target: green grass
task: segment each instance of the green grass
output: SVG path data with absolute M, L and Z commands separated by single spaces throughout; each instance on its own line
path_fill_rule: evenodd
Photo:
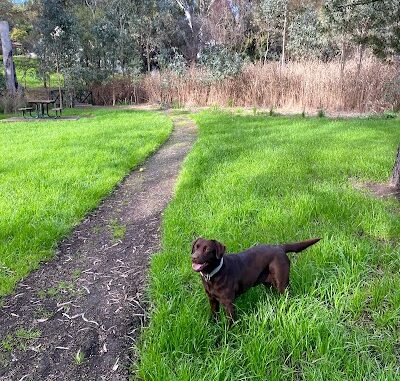
M 43 79 L 39 75 L 38 70 L 38 66 L 39 62 L 38 59 L 21 56 L 15 56 L 13 57 L 16 69 L 17 79 L 20 85 L 27 88 L 43 88 Z M 58 87 L 58 77 L 56 73 L 50 74 L 50 83 L 51 87 Z M 0 62 L 2 62 L 2 57 L 0 54 Z
M 0 123 L 0 296 L 9 293 L 13 288 L 15 283 L 39 265 L 40 261 L 50 258 L 58 240 L 67 235 L 71 228 L 78 223 L 87 212 L 96 207 L 99 203 L 127 173 L 160 145 L 168 136 L 172 127 L 170 120 L 162 114 L 146 112 L 87 109 L 79 111 L 74 110 L 66 112 L 83 115 L 90 114 L 91 118 L 82 118 L 77 121 L 60 121 L 5 123 Z
M 152 258 L 149 291 L 152 304 L 150 324 L 143 334 L 139 347 L 140 361 L 134 375 L 145 380 L 386 380 L 400 379 L 400 331 L 400 208 L 397 201 L 378 199 L 353 187 L 352 182 L 374 181 L 385 182 L 389 177 L 400 136 L 399 122 L 395 120 L 341 120 L 244 116 L 215 112 L 204 112 L 194 116 L 200 127 L 200 136 L 184 165 L 175 198 L 165 212 L 163 230 L 163 251 Z M 199 276 L 191 270 L 190 259 L 191 241 L 198 235 L 220 240 L 227 246 L 228 252 L 236 252 L 262 242 L 275 243 L 322 237 L 322 241 L 299 255 L 292 255 L 291 287 L 288 295 L 281 296 L 260 286 L 237 299 L 238 323 L 228 330 L 223 312 L 217 325 L 211 321 L 208 303 Z
M 41 331 L 37 330 L 20 328 L 13 333 L 9 333 L 4 340 L 0 341 L 0 351 L 10 352 L 16 349 L 22 350 L 23 351 L 27 351 L 29 343 L 37 339 L 41 336 Z

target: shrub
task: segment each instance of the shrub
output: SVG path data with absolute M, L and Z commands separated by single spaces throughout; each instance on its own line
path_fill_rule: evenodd
M 226 78 L 234 76 L 240 74 L 242 70 L 245 61 L 239 53 L 233 52 L 228 48 L 221 45 L 209 45 L 202 53 L 199 60 L 199 65 L 207 69 L 213 80 L 217 80 Z

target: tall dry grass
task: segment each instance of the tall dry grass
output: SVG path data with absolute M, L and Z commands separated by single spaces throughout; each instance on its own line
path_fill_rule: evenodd
M 383 110 L 400 108 L 400 64 L 386 64 L 374 58 L 369 58 L 364 61 L 360 71 L 356 60 L 347 62 L 342 76 L 339 62 L 324 63 L 320 61 L 290 62 L 283 66 L 276 62 L 264 64 L 247 64 L 241 73 L 234 77 L 217 80 L 213 79 L 205 69 L 193 68 L 182 75 L 167 71 L 153 73 L 143 76 L 135 86 L 135 91 L 141 95 L 141 99 L 151 103 L 159 103 L 167 105 L 194 106 L 242 106 L 276 108 L 295 111 L 323 109 L 329 111 L 379 112 Z M 103 93 L 106 99 L 113 93 L 109 87 Z M 109 105 L 113 101 L 104 99 Z

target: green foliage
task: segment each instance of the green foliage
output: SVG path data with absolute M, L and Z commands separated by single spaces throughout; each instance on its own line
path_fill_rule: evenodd
M 269 110 L 269 116 L 275 116 L 276 114 L 276 113 L 273 106 L 271 106 Z
M 0 343 L 0 351 L 12 352 L 15 348 L 22 351 L 26 351 L 28 349 L 28 345 L 41 336 L 41 332 L 42 331 L 38 330 L 19 328 L 14 332 L 7 335 Z
M 179 52 L 176 48 L 172 48 L 172 50 L 163 49 L 157 56 L 157 62 L 161 69 L 167 69 L 172 71 L 178 75 L 181 76 L 186 72 L 187 68 L 187 62 L 183 55 L 179 53 Z
M 22 43 L 25 38 L 27 37 L 28 33 L 26 30 L 19 28 L 13 28 L 10 34 L 10 37 L 13 42 L 17 42 Z
M 80 348 L 74 356 L 74 360 L 76 365 L 82 365 L 85 360 L 85 355 L 84 353 Z
M 141 353 L 136 378 L 146 380 L 308 380 L 396 380 L 399 375 L 397 350 L 400 318 L 400 261 L 400 227 L 397 201 L 376 198 L 353 187 L 351 180 L 382 182 L 387 180 L 398 143 L 398 122 L 393 120 L 335 120 L 312 118 L 241 116 L 213 111 L 194 115 L 200 129 L 199 137 L 182 170 L 175 196 L 164 214 L 162 252 L 152 257 L 150 272 L 151 319 L 149 327 L 145 329 L 140 346 Z M 190 260 L 191 241 L 199 235 L 219 240 L 225 244 L 229 253 L 240 251 L 260 242 L 275 243 L 322 237 L 319 243 L 301 254 L 292 254 L 291 281 L 289 294 L 282 296 L 261 286 L 252 289 L 237 299 L 238 322 L 229 330 L 223 312 L 218 323 L 212 321 L 207 300 L 199 275 L 192 271 Z
M 288 43 L 287 47 L 292 58 L 301 58 L 305 59 L 322 58 L 328 49 L 327 42 L 322 30 L 316 9 L 311 7 L 307 7 L 295 14 L 288 28 Z
M 187 68 L 197 64 L 207 68 L 210 74 L 204 81 L 213 81 L 237 75 L 246 61 L 262 61 L 281 59 L 285 41 L 286 60 L 316 58 L 326 60 L 334 59 L 341 50 L 343 56 L 350 56 L 358 49 L 361 53 L 370 46 L 376 55 L 389 59 L 400 50 L 400 34 L 397 21 L 400 15 L 400 6 L 397 0 L 388 0 L 363 4 L 355 4 L 344 7 L 342 0 L 328 0 L 322 3 L 313 1 L 265 0 L 244 3 L 231 1 L 221 2 L 209 0 L 200 2 L 188 1 L 151 0 L 128 2 L 121 0 L 109 2 L 66 2 L 59 0 L 39 0 L 14 8 L 6 1 L 5 13 L 19 13 L 12 33 L 17 40 L 23 40 L 24 48 L 29 47 L 39 54 L 40 60 L 39 76 L 45 82 L 58 64 L 66 75 L 67 86 L 72 92 L 77 91 L 82 84 L 88 88 L 105 82 L 117 75 L 135 76 L 142 72 L 157 69 L 168 69 L 180 76 L 184 74 Z
M 383 116 L 387 119 L 394 119 L 398 117 L 398 114 L 396 112 L 392 111 L 385 111 L 383 114 Z
M 211 75 L 212 79 L 216 80 L 221 79 L 239 74 L 241 71 L 245 60 L 239 53 L 232 51 L 226 46 L 210 45 L 205 48 L 202 52 L 199 59 L 199 64 L 204 67 L 208 69 Z
M 94 118 L 82 118 L 76 121 L 63 121 L 2 123 L 0 130 L 0 171 L 3 175 L 0 185 L 0 211 L 0 296 L 9 293 L 13 288 L 15 283 L 46 259 L 51 258 L 56 242 L 66 235 L 81 219 L 87 212 L 95 207 L 129 171 L 160 145 L 167 137 L 171 129 L 171 122 L 163 114 L 130 111 L 87 110 Z M 122 230 L 118 228 L 117 237 L 121 236 Z M 73 110 L 74 115 L 79 111 Z
M 371 47 L 376 55 L 384 58 L 391 55 L 400 53 L 400 30 L 398 26 L 398 21 L 400 17 L 400 3 L 396 0 L 374 1 L 345 6 L 341 0 L 326 0 L 324 6 L 324 12 L 327 23 L 326 28 L 331 35 L 336 35 L 336 38 L 342 43 L 352 43 L 356 46 Z

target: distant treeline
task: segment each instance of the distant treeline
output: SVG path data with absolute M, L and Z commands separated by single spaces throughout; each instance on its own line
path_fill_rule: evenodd
M 110 0 L 31 0 L 22 5 L 14 5 L 8 0 L 2 0 L 0 13 L 6 15 L 12 27 L 12 38 L 21 51 L 37 53 L 40 62 L 39 69 L 45 84 L 47 75 L 59 69 L 63 72 L 67 88 L 75 90 L 82 87 L 100 86 L 123 77 L 134 78 L 143 73 L 158 70 L 172 72 L 179 77 L 194 69 L 207 70 L 209 81 L 217 81 L 243 74 L 248 65 L 262 65 L 277 62 L 282 66 L 289 63 L 307 61 L 327 63 L 336 61 L 342 79 L 350 60 L 356 76 L 360 76 L 366 62 L 373 55 L 383 62 L 394 63 L 400 54 L 400 2 L 396 0 L 177 0 L 142 0 L 138 1 Z

